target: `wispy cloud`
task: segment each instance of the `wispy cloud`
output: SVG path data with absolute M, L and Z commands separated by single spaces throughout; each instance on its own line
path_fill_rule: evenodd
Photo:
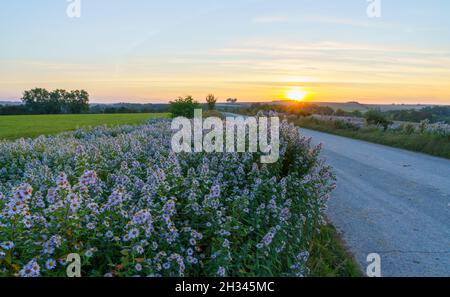
M 370 29 L 389 30 L 396 30 L 399 32 L 411 33 L 418 32 L 442 32 L 448 30 L 448 28 L 444 26 L 422 26 L 401 24 L 384 20 L 375 21 L 367 18 L 365 19 L 343 18 L 326 15 L 316 15 L 310 14 L 308 15 L 303 15 L 298 18 L 305 22 L 315 24 L 328 24 L 332 25 L 358 27 Z
M 275 23 L 284 23 L 289 21 L 289 18 L 286 16 L 260 16 L 253 18 L 252 21 L 254 23 L 266 24 Z

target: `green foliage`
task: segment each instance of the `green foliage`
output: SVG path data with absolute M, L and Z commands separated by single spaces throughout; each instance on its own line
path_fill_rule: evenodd
M 290 102 L 285 104 L 267 104 L 255 103 L 250 106 L 251 107 L 240 109 L 239 112 L 245 114 L 254 115 L 261 111 L 275 111 L 279 113 L 285 113 L 293 115 L 297 115 L 306 116 L 314 114 L 327 115 L 333 115 L 335 111 L 331 108 L 326 106 L 320 106 L 315 104 L 303 102 Z
M 341 109 L 337 109 L 335 113 L 333 113 L 337 116 L 347 116 L 348 114 L 349 113 Z
M 382 112 L 375 110 L 371 110 L 367 112 L 366 112 L 364 116 L 365 116 L 367 123 L 371 125 L 382 126 L 384 130 L 388 130 L 387 129 L 391 123 L 383 114 Z
M 168 112 L 169 108 L 169 104 L 152 104 L 148 103 L 144 104 L 128 103 L 118 103 L 114 104 L 96 104 L 90 106 L 90 113 L 98 114 L 103 113 L 107 114 L 120 113 L 159 113 Z
M 405 134 L 410 135 L 414 133 L 415 132 L 415 128 L 413 124 L 409 123 L 408 123 L 404 125 L 403 126 L 403 131 Z
M 28 109 L 31 114 L 57 114 L 68 113 L 77 114 L 89 111 L 89 94 L 83 90 L 76 90 L 68 92 L 66 90 L 58 89 L 50 92 L 42 88 L 37 88 L 25 91 L 23 94 L 22 100 L 25 105 L 25 108 Z
M 316 113 L 322 115 L 332 115 L 334 114 L 334 110 L 330 107 L 326 106 L 319 106 L 315 107 L 316 109 Z
M 401 110 L 391 111 L 385 112 L 385 115 L 392 120 L 399 121 L 417 122 L 416 123 L 426 120 L 428 120 L 430 123 L 443 122 L 450 124 L 450 106 L 435 106 L 431 107 L 426 107 L 420 110 Z
M 135 127 L 125 126 L 113 128 L 100 127 L 90 131 L 81 130 L 51 137 L 11 142 L 0 142 L 0 192 L 0 250 L 6 257 L 0 257 L 0 276 L 63 276 L 67 268 L 61 263 L 48 267 L 48 261 L 66 259 L 68 254 L 77 253 L 81 255 L 82 276 L 183 276 L 190 277 L 213 276 L 309 276 L 307 264 L 312 243 L 324 220 L 325 203 L 334 185 L 334 177 L 329 167 L 319 160 L 320 147 L 312 147 L 307 139 L 301 138 L 296 127 L 283 123 L 280 132 L 280 158 L 276 163 L 264 165 L 259 164 L 261 153 L 230 154 L 224 153 L 172 154 L 170 121 L 153 121 L 146 125 Z
M 326 225 L 321 227 L 319 232 L 314 237 L 311 244 L 310 257 L 307 264 L 311 272 L 311 277 L 360 277 L 362 274 L 355 259 L 347 251 L 335 228 L 331 225 Z
M 358 127 L 348 122 L 347 122 L 340 120 L 336 120 L 331 122 L 333 123 L 333 124 L 336 129 L 345 129 L 354 130 L 358 130 Z
M 31 114 L 30 110 L 24 105 L 22 104 L 18 105 L 9 105 L 3 106 L 5 105 L 0 105 L 0 115 L 26 115 Z
M 30 110 L 35 111 L 39 113 L 43 113 L 48 107 L 49 109 L 51 104 L 50 101 L 50 94 L 46 89 L 40 88 L 35 88 L 35 89 L 24 91 L 22 99 L 21 99 L 23 102 Z
M 170 102 L 169 110 L 172 114 L 173 117 L 177 117 L 181 116 L 189 118 L 193 118 L 194 116 L 194 110 L 200 108 L 200 106 L 198 102 L 194 100 L 192 96 L 189 96 L 185 97 L 180 97 L 174 101 Z
M 83 90 L 76 90 L 69 93 L 64 97 L 59 97 L 61 98 L 65 98 L 66 103 L 64 104 L 67 109 L 68 113 L 84 113 L 88 111 L 89 109 L 89 96 L 87 92 Z
M 334 113 L 334 115 L 339 116 L 356 117 L 363 117 L 363 114 L 358 110 L 351 111 L 351 112 L 340 109 L 337 109 Z
M 363 113 L 362 115 L 361 111 L 357 110 L 353 110 L 355 111 L 352 111 L 350 116 L 355 117 L 363 117 Z

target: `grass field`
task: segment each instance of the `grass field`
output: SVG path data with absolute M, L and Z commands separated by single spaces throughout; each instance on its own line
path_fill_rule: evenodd
M 75 130 L 79 128 L 93 127 L 101 125 L 115 126 L 128 124 L 133 125 L 140 124 L 151 118 L 169 118 L 169 113 L 157 113 L 153 114 L 96 114 L 74 115 L 31 115 L 9 116 L 0 116 L 0 139 L 6 139 L 10 140 L 19 138 L 36 137 L 40 135 L 45 135 L 54 134 L 66 131 Z

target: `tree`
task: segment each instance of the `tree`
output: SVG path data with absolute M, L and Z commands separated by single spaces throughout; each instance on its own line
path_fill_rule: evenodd
M 58 89 L 51 92 L 49 100 L 45 107 L 45 113 L 54 114 L 56 114 L 65 113 L 64 109 L 66 104 L 67 90 Z
M 170 103 L 169 110 L 172 114 L 173 117 L 183 116 L 189 118 L 193 118 L 194 116 L 194 110 L 200 108 L 200 106 L 198 102 L 194 100 L 192 96 L 189 96 L 185 97 L 179 97 L 175 101 L 171 101 Z
M 315 113 L 322 115 L 333 115 L 334 111 L 331 107 L 327 106 L 317 106 L 315 107 L 316 111 Z
M 74 90 L 76 91 L 71 91 L 67 96 L 65 101 L 66 101 L 67 106 L 69 114 L 70 113 L 80 113 L 87 112 L 89 109 L 89 94 L 84 90 Z
M 339 108 L 339 110 L 338 108 L 334 114 L 337 116 L 347 116 L 347 112 Z
M 46 89 L 40 88 L 35 88 L 35 89 L 24 91 L 23 96 L 21 100 L 32 113 L 44 113 L 45 109 L 48 107 L 48 103 L 50 100 L 50 94 Z
M 356 110 L 355 110 L 351 112 L 351 116 L 354 117 L 361 118 L 363 116 L 361 112 L 362 111 Z
M 375 110 L 370 110 L 365 113 L 366 122 L 369 124 L 377 125 L 378 126 L 382 126 L 384 129 L 386 131 L 390 124 L 391 126 L 392 122 L 386 119 L 382 112 Z
M 58 89 L 50 92 L 42 88 L 36 88 L 25 92 L 23 94 L 22 100 L 27 110 L 33 114 L 49 114 L 72 113 L 78 113 L 87 112 L 89 109 L 89 96 L 87 92 L 83 90 L 78 90 L 67 92 L 66 90 Z
M 236 103 L 238 99 L 236 98 L 229 98 L 226 100 L 228 103 L 232 103 L 232 104 Z
M 214 110 L 215 108 L 216 103 L 218 99 L 219 98 L 217 98 L 212 94 L 210 94 L 206 97 L 206 101 L 208 105 L 208 110 Z

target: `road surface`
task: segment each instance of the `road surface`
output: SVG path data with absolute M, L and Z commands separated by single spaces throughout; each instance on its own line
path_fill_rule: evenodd
M 328 217 L 341 234 L 349 249 L 354 255 L 365 274 L 367 264 L 367 254 L 378 253 L 381 257 L 381 276 L 450 276 L 450 160 L 440 158 L 324 133 L 300 128 L 301 134 L 312 139 L 314 144 L 323 143 L 322 155 L 333 168 L 337 176 L 337 188 L 333 193 L 328 205 Z

